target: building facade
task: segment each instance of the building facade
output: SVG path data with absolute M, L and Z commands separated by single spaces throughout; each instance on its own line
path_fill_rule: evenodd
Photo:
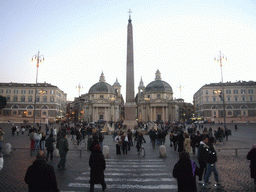
M 71 105 L 72 114 L 74 114 L 73 121 L 78 122 L 96 122 L 100 120 L 111 121 L 115 122 L 124 119 L 124 112 L 123 114 L 124 107 L 124 102 L 123 98 L 121 94 L 121 86 L 117 80 L 112 86 L 105 81 L 105 77 L 102 71 L 99 82 L 95 84 L 90 88 L 88 93 L 82 95 L 74 100 L 74 101 Z
M 138 87 L 138 94 L 136 95 L 137 113 L 137 117 L 139 122 L 148 122 L 146 121 L 157 122 L 178 121 L 179 119 L 179 106 L 177 101 L 173 99 L 173 91 L 171 86 L 166 82 L 161 80 L 161 74 L 159 70 L 155 73 L 155 81 L 150 82 L 145 88 L 142 78 Z
M 219 122 L 224 122 L 224 111 L 225 113 L 225 118 L 227 123 L 234 122 L 256 122 L 256 82 L 252 81 L 247 82 L 245 81 L 240 81 L 236 82 L 216 83 L 207 84 L 201 87 L 194 95 L 194 96 L 195 116 L 198 117 L 204 118 L 205 120 Z
M 7 104 L 4 109 L 0 110 L 0 120 L 2 121 L 23 122 L 33 123 L 34 117 L 34 111 L 35 113 L 35 123 L 42 123 L 55 122 L 56 120 L 64 117 L 66 113 L 66 99 L 67 95 L 61 90 L 56 86 L 46 83 L 38 83 L 36 88 L 36 84 L 18 83 L 0 83 L 0 95 L 6 98 Z M 36 96 L 36 103 L 35 100 L 35 94 Z

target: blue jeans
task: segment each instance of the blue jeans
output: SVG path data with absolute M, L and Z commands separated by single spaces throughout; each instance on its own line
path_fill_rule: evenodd
M 34 149 L 39 150 L 39 148 L 40 140 L 35 140 L 35 142 Z
M 204 182 L 207 183 L 210 177 L 212 172 L 214 172 L 214 178 L 216 182 L 219 182 L 218 171 L 217 173 L 216 165 L 214 164 L 207 163 L 206 168 L 206 173 L 204 178 Z

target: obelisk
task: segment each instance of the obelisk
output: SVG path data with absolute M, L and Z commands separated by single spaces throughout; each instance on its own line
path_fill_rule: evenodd
M 127 37 L 127 58 L 126 85 L 126 102 L 124 108 L 125 106 L 125 116 L 124 123 L 122 124 L 126 125 L 127 129 L 132 129 L 137 125 L 136 116 L 136 106 L 134 94 L 134 69 L 133 50 L 133 36 L 131 18 L 131 14 L 130 16 L 131 11 L 129 10 L 128 30 Z

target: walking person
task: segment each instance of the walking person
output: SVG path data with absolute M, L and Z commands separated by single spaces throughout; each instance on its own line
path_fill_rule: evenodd
M 217 158 L 217 154 L 214 145 L 213 145 L 215 141 L 214 137 L 210 137 L 208 143 L 208 147 L 210 148 L 206 148 L 205 156 L 206 168 L 206 172 L 205 174 L 203 186 L 204 186 L 208 187 L 209 183 L 208 182 L 212 172 L 214 173 L 214 177 L 216 184 L 215 182 L 214 186 L 219 187 L 220 187 L 219 179 L 219 175 L 216 166 Z
M 57 186 L 57 182 L 54 169 L 51 165 L 47 164 L 45 160 L 45 156 L 44 151 L 39 151 L 37 155 L 37 159 L 34 161 L 32 165 L 28 167 L 26 174 L 24 179 L 26 184 L 28 184 L 28 186 L 29 192 L 59 192 L 59 190 Z
M 251 179 L 252 177 L 254 180 L 255 188 L 256 190 L 256 145 L 255 143 L 252 147 L 252 148 L 248 153 L 246 157 L 247 159 L 251 161 L 250 164 Z
M 119 132 L 115 138 L 116 144 L 116 154 L 121 154 L 121 149 L 120 148 L 122 141 L 121 140 L 121 136 L 119 134 Z
M 194 155 L 195 155 L 197 142 L 197 138 L 194 132 L 193 132 L 190 137 L 192 150 Z
M 199 169 L 196 165 L 194 161 L 190 160 L 190 157 L 188 153 L 184 151 L 182 151 L 179 155 L 179 160 L 175 165 L 173 171 L 173 177 L 176 178 L 177 178 L 178 186 L 178 192 L 196 192 L 197 190 L 196 179 L 196 175 L 199 175 L 200 170 Z
M 25 130 L 25 126 L 22 126 L 21 130 L 22 134 L 23 135 L 24 135 L 26 128 Z
M 101 149 L 103 149 L 103 141 L 105 137 L 104 137 L 100 131 L 99 132 L 99 137 L 98 138 Z
M 67 153 L 69 149 L 68 141 L 67 138 L 66 133 L 62 132 L 61 137 L 57 142 L 57 146 L 56 147 L 59 151 L 60 156 L 60 160 L 58 164 L 58 168 L 60 168 L 65 169 L 66 157 Z
M 127 149 L 128 145 L 128 135 L 127 137 L 126 133 L 124 133 L 121 138 L 122 142 L 122 148 L 123 154 L 127 154 L 127 151 L 128 147 Z
M 156 133 L 154 129 L 151 129 L 150 133 L 150 137 L 153 149 L 155 149 L 155 145 L 157 137 Z
M 31 129 L 31 132 L 29 133 L 30 141 L 31 139 L 30 149 L 33 150 L 34 150 L 35 142 L 35 138 L 34 137 L 36 130 L 37 129 Z
M 16 133 L 18 137 L 20 131 L 20 127 L 18 126 L 16 126 Z
M 89 184 L 90 182 L 90 192 L 94 192 L 94 185 L 97 184 L 101 184 L 102 186 L 102 191 L 105 191 L 106 187 L 106 184 L 104 176 L 104 171 L 106 168 L 106 162 L 101 150 L 100 145 L 99 146 L 98 144 L 94 146 L 94 149 L 93 149 L 89 159 L 89 165 L 91 169 L 90 172 L 90 179 Z
M 201 184 L 203 184 L 202 177 L 203 179 L 204 172 L 206 168 L 205 155 L 206 148 L 208 148 L 207 143 L 208 143 L 208 139 L 207 135 L 203 135 L 202 137 L 202 141 L 201 141 L 198 149 L 198 153 L 197 156 L 200 169 L 199 179 L 198 183 Z
M 47 162 L 50 156 L 50 160 L 53 160 L 53 156 L 54 144 L 53 144 L 55 141 L 54 137 L 53 139 L 53 134 L 49 134 L 51 135 L 46 139 L 46 143 L 45 145 L 47 152 L 46 160 Z

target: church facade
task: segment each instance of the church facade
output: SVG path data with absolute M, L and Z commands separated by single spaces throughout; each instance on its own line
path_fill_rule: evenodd
M 176 120 L 176 121 L 179 120 L 179 106 L 175 100 L 173 98 L 173 91 L 171 86 L 166 82 L 161 79 L 161 74 L 159 70 L 157 70 L 155 74 L 155 80 L 150 83 L 145 87 L 142 78 L 138 87 L 138 94 L 136 95 L 137 113 L 137 117 L 139 122 L 145 122 L 149 121 L 154 122 L 164 122 Z
M 124 103 L 123 98 L 121 94 L 121 86 L 117 80 L 112 86 L 105 81 L 105 77 L 103 71 L 100 77 L 99 82 L 91 86 L 88 93 L 80 96 L 81 97 L 76 98 L 72 105 L 73 112 L 77 114 L 76 121 L 80 121 L 95 122 L 100 120 L 109 121 L 113 121 L 115 122 L 123 119 L 123 109 Z

